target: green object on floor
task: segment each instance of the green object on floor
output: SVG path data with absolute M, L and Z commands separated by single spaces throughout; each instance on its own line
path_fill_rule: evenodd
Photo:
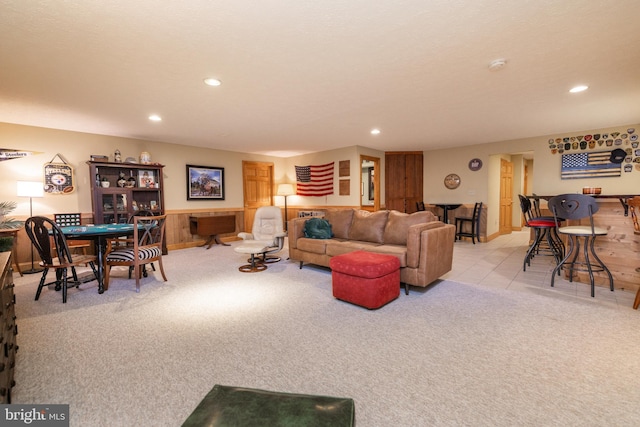
M 262 427 L 266 426 L 275 427 L 302 427 L 306 426 L 323 427 L 330 427 L 353 426 L 355 418 L 354 399 L 334 397 L 276 392 L 263 390 L 219 385 L 215 385 L 181 426 L 186 427 L 206 426 L 219 427 Z

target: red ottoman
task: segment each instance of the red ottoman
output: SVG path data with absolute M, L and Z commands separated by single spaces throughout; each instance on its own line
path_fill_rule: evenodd
M 400 262 L 397 257 L 390 255 L 378 254 L 360 250 L 332 257 L 330 261 L 330 267 L 332 271 L 332 280 L 333 296 L 338 299 L 362 306 L 369 309 L 376 309 L 397 298 L 400 292 Z

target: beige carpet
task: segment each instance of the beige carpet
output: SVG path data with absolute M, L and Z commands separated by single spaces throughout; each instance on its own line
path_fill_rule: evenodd
M 173 251 L 165 259 L 168 283 L 152 277 L 143 280 L 139 295 L 123 269 L 106 294 L 98 295 L 94 282 L 69 291 L 68 304 L 62 304 L 60 293 L 46 289 L 38 302 L 33 301 L 38 276 L 16 278 L 19 347 L 13 403 L 69 403 L 72 426 L 179 426 L 215 383 L 290 392 L 353 397 L 356 405 L 357 426 L 636 426 L 640 417 L 640 389 L 637 378 L 640 367 L 640 319 L 636 311 L 611 309 L 584 302 L 553 299 L 540 295 L 485 288 L 445 281 L 404 296 L 374 312 L 332 298 L 330 271 L 315 267 L 303 267 L 285 259 L 261 273 L 240 273 L 236 268 L 247 260 L 230 247 L 215 246 L 208 250 L 197 248 Z

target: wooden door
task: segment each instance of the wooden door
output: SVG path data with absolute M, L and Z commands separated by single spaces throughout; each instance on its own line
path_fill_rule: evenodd
M 252 228 L 256 209 L 262 206 L 269 206 L 273 205 L 273 163 L 245 161 L 243 161 L 243 185 L 244 207 L 244 230 L 250 232 Z
M 417 203 L 423 201 L 423 157 L 422 153 L 409 153 L 406 155 L 405 166 L 405 174 L 406 178 L 405 183 L 405 213 L 412 213 L 417 211 Z
M 501 158 L 500 187 L 500 202 L 499 225 L 499 234 L 510 234 L 512 231 L 512 210 L 513 202 L 512 198 L 513 190 L 513 163 L 505 160 Z
M 389 210 L 396 210 L 401 212 L 405 212 L 405 182 L 406 158 L 403 154 L 395 153 L 385 153 L 385 207 Z
M 417 210 L 416 203 L 423 200 L 423 152 L 387 152 L 385 155 L 385 208 L 391 210 L 397 210 L 401 212 L 412 213 Z

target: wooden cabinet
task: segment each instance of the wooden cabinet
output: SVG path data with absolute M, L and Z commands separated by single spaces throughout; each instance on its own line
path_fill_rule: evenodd
M 13 277 L 13 271 L 11 265 L 11 252 L 2 252 L 0 255 L 0 266 L 2 269 L 2 274 L 0 284 L 0 404 L 6 404 L 11 403 L 11 389 L 15 385 L 14 374 L 16 359 L 16 353 L 18 349 L 16 337 L 17 333 L 17 328 L 15 310 L 15 299 Z
M 163 165 L 96 162 L 87 162 L 90 168 L 90 175 L 94 181 L 92 187 L 92 203 L 94 220 L 94 224 L 126 223 L 132 215 L 141 210 L 150 211 L 156 214 L 163 214 L 165 210 L 163 192 L 164 185 L 163 180 Z
M 423 200 L 423 152 L 387 152 L 385 155 L 385 208 L 391 210 L 396 210 L 401 212 L 412 213 L 417 211 L 416 203 Z

